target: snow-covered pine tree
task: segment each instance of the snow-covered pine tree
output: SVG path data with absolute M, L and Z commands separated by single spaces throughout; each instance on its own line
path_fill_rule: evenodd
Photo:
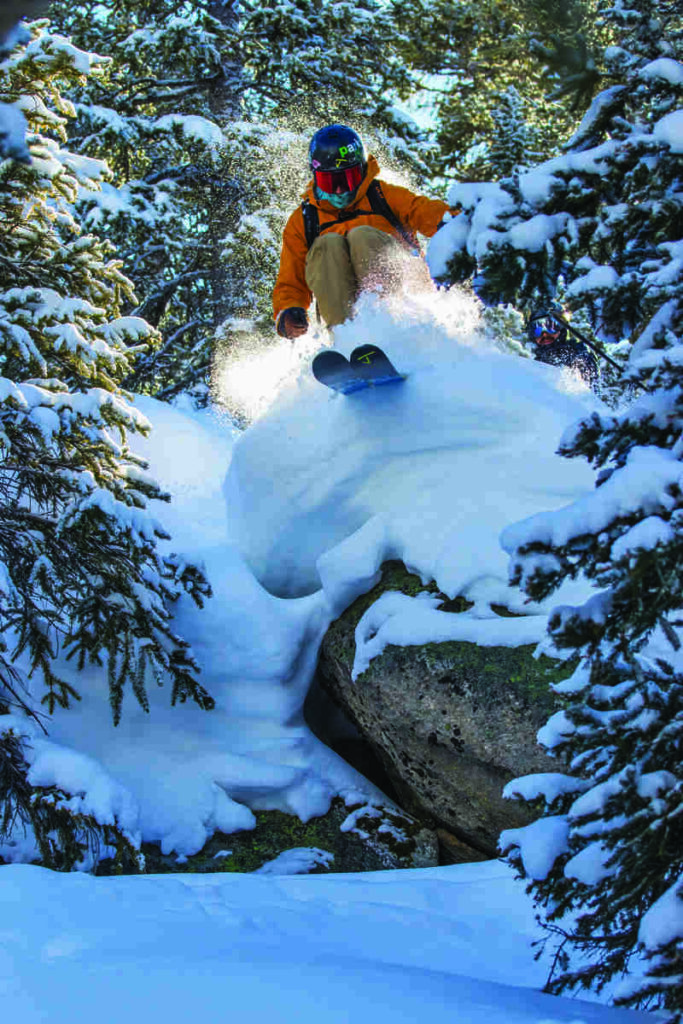
M 573 678 L 555 688 L 565 704 L 538 736 L 561 761 L 557 775 L 532 776 L 511 782 L 506 793 L 542 809 L 542 817 L 529 827 L 504 834 L 501 845 L 529 882 L 556 947 L 550 991 L 603 985 L 618 978 L 614 1001 L 627 1005 L 661 1006 L 670 1011 L 669 1021 L 683 1020 L 683 587 L 683 174 L 683 16 L 677 3 L 617 0 L 604 13 L 619 31 L 621 45 L 605 56 L 618 79 L 598 97 L 569 154 L 546 166 L 537 192 L 547 197 L 526 220 L 514 214 L 519 237 L 546 222 L 544 237 L 555 243 L 554 224 L 585 253 L 570 275 L 573 300 L 587 299 L 605 336 L 635 335 L 626 377 L 640 385 L 639 397 L 618 414 L 593 414 L 567 432 L 560 445 L 562 455 L 587 458 L 600 473 L 596 490 L 569 507 L 541 514 L 505 530 L 502 542 L 511 555 L 512 577 L 533 600 L 545 599 L 566 580 L 584 576 L 597 590 L 582 606 L 558 606 L 550 616 L 549 632 L 555 647 L 581 660 Z M 528 270 L 528 247 L 516 255 Z M 532 294 L 532 284 L 520 279 L 518 289 Z M 508 245 L 515 241 L 508 223 Z
M 299 128 L 315 129 L 315 117 L 363 116 L 387 123 L 392 117 L 384 94 L 389 75 L 379 40 L 388 15 L 376 0 L 354 0 L 348 3 L 242 3 L 205 0 L 191 4 L 162 0 L 91 0 L 80 5 L 54 0 L 51 9 L 55 26 L 71 35 L 77 44 L 113 57 L 105 75 L 72 95 L 79 116 L 69 142 L 76 151 L 106 159 L 114 171 L 111 183 L 88 201 L 88 222 L 115 244 L 142 303 L 136 310 L 163 333 L 163 345 L 150 358 L 138 361 L 129 385 L 169 398 L 183 390 L 206 394 L 214 345 L 230 346 L 233 328 L 272 331 L 270 293 L 279 254 L 281 228 L 300 191 L 293 172 L 297 156 L 303 165 L 306 141 L 295 136 Z M 393 77 L 405 75 L 400 63 L 388 61 Z
M 459 0 L 401 0 L 393 5 L 404 36 L 399 48 L 409 69 L 413 70 L 431 97 L 430 110 L 436 125 L 436 146 L 433 162 L 434 174 L 463 181 L 481 181 L 498 176 L 489 159 L 490 148 L 496 144 L 498 131 L 493 114 L 509 87 L 517 88 L 526 120 L 541 154 L 555 151 L 571 134 L 591 98 L 595 80 L 593 49 L 601 49 L 603 34 L 594 17 L 597 0 Z M 560 84 L 567 75 L 571 75 L 572 93 L 560 94 Z
M 240 6 L 239 30 L 244 64 L 252 98 L 249 104 L 265 113 L 275 105 L 283 113 L 292 113 L 293 99 L 300 113 L 306 113 L 311 122 L 366 116 L 387 106 L 383 97 L 388 86 L 408 86 L 409 80 L 404 62 L 396 55 L 397 30 L 391 8 L 377 0 L 263 0 L 246 0 Z
M 512 577 L 534 601 L 546 598 L 564 581 L 583 574 L 600 589 L 584 605 L 556 607 L 549 620 L 549 632 L 556 647 L 582 662 L 570 681 L 555 687 L 565 705 L 539 733 L 539 741 L 561 761 L 559 774 L 515 779 L 505 793 L 542 809 L 542 818 L 529 827 L 503 834 L 501 846 L 527 879 L 556 947 L 548 990 L 558 992 L 578 986 L 598 988 L 625 974 L 636 951 L 647 960 L 647 972 L 626 976 L 616 988 L 615 1001 L 627 1005 L 661 1005 L 672 1011 L 671 1022 L 683 1018 L 683 815 L 683 660 L 681 653 L 683 554 L 683 379 L 681 349 L 683 310 L 680 300 L 667 302 L 655 315 L 632 353 L 630 376 L 651 390 L 619 416 L 593 416 L 564 437 L 560 452 L 568 457 L 587 457 L 607 478 L 580 502 L 556 512 L 544 513 L 503 532 L 503 543 L 512 555 Z
M 477 290 L 486 301 L 505 301 L 527 309 L 555 298 L 562 277 L 570 308 L 585 308 L 604 341 L 618 341 L 635 335 L 649 318 L 650 262 L 667 259 L 663 244 L 677 239 L 678 192 L 672 185 L 679 173 L 680 155 L 676 133 L 676 108 L 680 101 L 681 15 L 676 4 L 644 1 L 635 5 L 609 4 L 601 19 L 623 42 L 605 51 L 603 76 L 606 86 L 598 95 L 563 153 L 498 183 L 481 183 L 452 189 L 451 200 L 461 204 L 465 218 L 454 232 L 453 253 L 445 281 L 464 280 L 477 268 Z
M 0 99 L 23 111 L 27 121 L 30 163 L 0 162 L 0 374 L 0 637 L 0 711 L 35 714 L 40 707 L 40 688 L 21 674 L 16 658 L 45 683 L 42 704 L 50 711 L 80 697 L 55 666 L 57 655 L 74 659 L 78 667 L 107 664 L 114 721 L 119 720 L 125 687 L 129 687 L 145 709 L 149 678 L 170 681 L 172 702 L 193 700 L 206 709 L 214 703 L 198 679 L 198 667 L 186 642 L 172 631 L 171 604 L 182 593 L 189 593 L 200 605 L 210 588 L 200 569 L 156 549 L 165 534 L 147 510 L 150 499 L 168 499 L 145 471 L 145 463 L 129 450 L 126 434 L 148 430 L 148 424 L 117 386 L 130 370 L 129 356 L 148 348 L 155 334 L 143 319 L 119 316 L 121 301 L 133 301 L 131 286 L 107 245 L 82 229 L 73 212 L 79 189 L 96 187 L 103 165 L 63 149 L 65 120 L 73 112 L 59 88 L 99 69 L 102 60 L 45 31 L 45 23 L 34 23 L 29 43 L 17 47 L 0 67 Z M 3 754 L 21 777 L 21 759 L 2 745 Z M 2 800 L 12 802 L 12 792 L 4 791 Z
M 516 86 L 510 86 L 497 98 L 497 102 L 491 113 L 494 124 L 494 132 L 488 155 L 493 180 L 509 176 L 513 171 L 536 161 L 537 156 L 533 151 L 533 131 L 525 119 L 523 103 Z
M 103 75 L 88 79 L 69 91 L 78 116 L 69 128 L 69 144 L 75 151 L 105 160 L 113 173 L 102 189 L 88 195 L 81 191 L 83 222 L 114 243 L 141 302 L 129 310 L 150 322 L 163 336 L 162 346 L 135 362 L 126 384 L 167 398 L 193 388 L 206 395 L 214 333 L 227 315 L 236 315 L 247 305 L 256 285 L 225 254 L 225 239 L 239 230 L 241 214 L 255 211 L 261 196 L 248 203 L 236 171 L 258 146 L 254 130 L 239 124 L 218 126 L 216 110 L 223 119 L 240 107 L 238 74 L 222 55 L 231 50 L 227 41 L 231 26 L 208 13 L 208 1 L 199 5 L 137 2 L 68 4 L 57 1 L 50 6 L 54 25 L 71 36 L 78 45 L 111 58 Z M 260 248 L 257 237 L 252 252 Z
M 18 0 L 5 4 L 0 12 L 0 60 L 4 59 L 19 42 L 26 42 L 28 38 L 27 29 L 20 22 L 23 17 L 36 17 L 47 5 L 48 0 Z M 0 104 L 0 159 L 28 160 L 28 152 L 25 142 L 26 123 L 22 113 L 11 104 Z

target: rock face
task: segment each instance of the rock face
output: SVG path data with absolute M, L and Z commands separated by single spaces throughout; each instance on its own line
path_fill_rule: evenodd
M 485 647 L 458 641 L 405 647 L 389 646 L 354 683 L 351 678 L 355 649 L 354 630 L 366 609 L 386 590 L 398 590 L 411 595 L 427 590 L 438 594 L 437 586 L 426 587 L 400 563 L 388 562 L 382 568 L 382 580 L 374 589 L 360 598 L 331 626 L 323 642 L 320 660 L 320 683 L 342 709 L 376 753 L 404 809 L 488 856 L 495 856 L 499 831 L 527 823 L 529 819 L 517 803 L 502 799 L 502 789 L 509 780 L 523 774 L 558 770 L 558 761 L 549 758 L 536 741 L 536 733 L 559 704 L 548 683 L 567 677 L 573 667 L 542 656 L 533 658 L 534 644 L 517 647 Z M 443 609 L 458 611 L 456 603 L 446 602 Z

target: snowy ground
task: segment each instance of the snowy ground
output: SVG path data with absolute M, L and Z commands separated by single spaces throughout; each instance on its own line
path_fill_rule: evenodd
M 539 994 L 545 973 L 533 960 L 529 943 L 536 933 L 530 907 L 505 865 L 490 863 L 418 871 L 272 878 L 252 875 L 186 875 L 98 878 L 80 874 L 60 875 L 22 864 L 0 870 L 0 998 L 4 1019 L 23 1024 L 144 1024 L 155 1019 L 170 1024 L 212 1020 L 272 1024 L 414 1024 L 437 1017 L 465 1024 L 635 1024 L 655 1020 L 654 1016 Z
M 445 615 L 424 602 L 385 602 L 359 639 L 360 667 L 388 641 L 410 643 L 456 635 L 483 643 L 528 643 L 544 636 L 546 609 L 524 605 L 508 587 L 499 534 L 509 523 L 568 502 L 593 485 L 589 469 L 554 455 L 562 431 L 597 401 L 562 372 L 498 350 L 477 332 L 473 304 L 433 292 L 391 309 L 366 301 L 354 325 L 338 330 L 335 343 L 343 353 L 370 339 L 383 345 L 408 377 L 403 384 L 343 398 L 314 383 L 308 366 L 321 338 L 280 344 L 220 369 L 216 388 L 260 416 L 239 439 L 226 420 L 141 399 L 138 406 L 155 426 L 151 438 L 137 445 L 175 501 L 157 512 L 173 536 L 173 548 L 205 563 L 216 595 L 201 613 L 185 602 L 177 613 L 178 628 L 191 642 L 217 706 L 213 712 L 169 707 L 168 689 L 152 691 L 150 716 L 127 694 L 120 726 L 111 726 L 104 674 L 73 679 L 84 700 L 51 720 L 49 740 L 35 739 L 35 770 L 43 783 L 76 784 L 85 808 L 107 821 L 116 812 L 131 832 L 183 857 L 197 851 L 216 827 L 226 832 L 252 827 L 254 809 L 281 808 L 307 818 L 326 811 L 333 796 L 379 800 L 379 793 L 309 732 L 300 711 L 315 667 L 318 644 L 332 617 L 373 582 L 383 559 L 400 558 L 451 596 L 464 593 L 476 603 L 465 615 Z M 502 863 L 362 876 L 265 877 L 221 875 L 94 879 L 85 875 L 60 876 L 22 864 L 32 853 L 19 835 L 0 854 L 16 863 L 0 870 L 0 989 L 8 1017 L 23 1024 L 148 1019 L 154 1013 L 173 1023 L 208 1009 L 256 1022 L 418 1021 L 434 1010 L 455 1011 L 460 1024 L 626 1021 L 653 1018 L 539 995 L 545 969 L 533 962 L 530 940 L 536 934 L 529 902 Z M 498 601 L 526 614 L 501 620 L 490 606 Z

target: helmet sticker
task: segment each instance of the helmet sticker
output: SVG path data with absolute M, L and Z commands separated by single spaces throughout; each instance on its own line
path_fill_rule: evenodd
M 353 157 L 358 149 L 360 148 L 358 143 L 352 141 L 347 145 L 340 146 L 338 150 L 339 156 L 336 161 L 336 166 L 340 167 L 346 162 L 348 157 Z

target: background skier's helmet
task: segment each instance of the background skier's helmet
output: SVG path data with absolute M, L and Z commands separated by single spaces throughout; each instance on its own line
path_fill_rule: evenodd
M 366 169 L 366 158 L 365 149 L 361 138 L 353 129 L 339 124 L 333 124 L 325 127 L 316 132 L 311 141 L 309 148 L 309 165 L 318 188 L 323 192 L 331 194 L 352 192 L 356 190 L 364 178 Z
M 558 305 L 552 305 L 531 313 L 527 325 L 528 338 L 535 344 L 551 344 L 565 341 L 567 337 L 567 330 L 563 310 Z

